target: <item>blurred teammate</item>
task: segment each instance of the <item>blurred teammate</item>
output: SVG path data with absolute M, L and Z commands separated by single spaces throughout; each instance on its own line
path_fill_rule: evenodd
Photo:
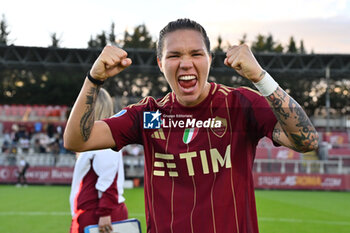
M 112 232 L 112 227 L 111 222 L 127 219 L 128 215 L 127 209 L 124 203 L 125 198 L 123 196 L 124 172 L 122 156 L 122 152 L 115 152 L 108 148 L 103 150 L 95 150 L 79 153 L 75 166 L 71 188 L 70 200 L 71 212 L 73 217 L 71 226 L 70 233 L 83 233 L 85 226 L 97 224 L 99 225 L 100 232 Z M 103 119 L 109 117 L 113 114 L 113 105 L 112 100 L 106 90 L 101 89 L 96 98 L 95 109 L 95 119 Z
M 233 88 L 214 83 L 208 83 L 208 75 L 212 59 L 209 40 L 203 27 L 195 22 L 187 19 L 181 19 L 170 23 L 160 32 L 157 50 L 157 59 L 159 67 L 173 91 L 157 101 L 149 96 L 136 104 L 126 107 L 114 118 L 98 121 L 93 117 L 95 97 L 104 81 L 120 72 L 132 63 L 126 52 L 119 48 L 107 46 L 96 60 L 86 79 L 69 119 L 64 137 L 66 147 L 71 150 L 81 151 L 99 148 L 114 148 L 119 151 L 123 146 L 133 143 L 143 144 L 145 157 L 145 192 L 147 232 L 156 233 L 215 233 L 257 233 L 258 229 L 255 202 L 252 170 L 256 147 L 260 138 L 267 136 L 276 143 L 300 151 L 314 150 L 318 144 L 317 132 L 300 106 L 287 93 L 282 90 L 269 74 L 262 70 L 247 45 L 233 46 L 227 51 L 224 63 L 255 84 L 260 93 L 246 88 Z
M 29 163 L 25 160 L 24 156 L 20 156 L 20 159 L 18 163 L 18 170 L 17 185 L 15 186 L 20 187 L 22 185 L 26 186 L 27 184 L 26 176 L 26 172 L 29 167 Z

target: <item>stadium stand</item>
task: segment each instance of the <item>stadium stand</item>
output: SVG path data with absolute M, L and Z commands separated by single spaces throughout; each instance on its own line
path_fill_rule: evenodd
M 32 105 L 34 106 L 28 105 L 0 105 L 0 120 L 3 121 L 17 122 L 36 121 L 45 121 L 50 120 L 54 121 L 63 122 L 66 120 L 66 115 L 68 108 L 67 106 L 59 105 L 51 106 L 53 105 Z
M 59 183 L 70 182 L 70 175 L 74 166 L 75 160 L 75 154 L 65 150 L 62 143 L 62 139 L 68 108 L 67 106 L 41 105 L 0 105 L 0 170 L 7 167 L 14 169 L 20 156 L 25 155 L 25 159 L 29 162 L 34 175 L 49 171 L 41 169 L 58 169 L 55 174 L 63 174 L 68 179 L 64 181 L 58 180 Z M 269 138 L 264 138 L 259 141 L 257 148 L 253 170 L 255 175 L 267 176 L 265 174 L 274 174 L 269 179 L 274 179 L 281 174 L 287 176 L 280 178 L 288 180 L 291 174 L 298 175 L 350 175 L 350 131 L 340 130 L 329 132 L 323 132 L 321 128 L 319 132 L 321 141 L 319 150 L 309 153 L 299 153 L 282 146 L 276 147 Z M 143 150 L 142 146 L 134 145 L 129 145 L 123 149 L 125 169 L 125 174 L 127 179 L 142 179 L 144 170 Z M 334 178 L 325 177 L 326 181 L 329 180 Z M 271 188 L 270 186 L 260 186 L 260 187 Z M 51 182 L 57 182 L 52 179 Z M 43 182 L 39 180 L 38 183 Z

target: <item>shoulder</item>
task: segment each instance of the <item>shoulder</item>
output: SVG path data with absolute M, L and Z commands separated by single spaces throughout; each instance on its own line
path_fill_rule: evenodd
M 255 105 L 260 102 L 266 102 L 265 98 L 257 91 L 249 87 L 242 86 L 240 87 L 235 88 L 226 86 L 221 84 L 212 84 L 215 85 L 212 89 L 212 94 L 216 100 L 228 99 L 228 103 L 231 104 L 237 105 L 237 104 L 245 106 L 251 106 Z
M 265 97 L 259 92 L 255 90 L 248 87 L 241 87 L 236 90 L 240 93 L 241 97 L 240 99 L 246 104 L 244 105 L 248 105 L 254 108 L 270 108 L 268 103 Z
M 243 95 L 252 98 L 258 97 L 262 96 L 259 92 L 249 87 L 243 86 L 235 88 L 226 86 L 226 85 L 221 84 L 213 83 L 212 93 L 210 94 L 222 95 L 227 96 L 231 94 L 232 95 Z
M 236 89 L 237 91 L 238 92 L 243 95 L 249 99 L 264 98 L 261 93 L 249 87 L 241 86 L 243 87 L 240 87 Z

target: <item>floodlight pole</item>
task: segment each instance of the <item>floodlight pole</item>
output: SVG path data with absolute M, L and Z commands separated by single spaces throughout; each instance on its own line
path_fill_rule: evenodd
M 330 67 L 328 64 L 325 71 L 326 83 L 326 97 L 325 95 L 326 103 L 326 132 L 330 132 L 330 98 L 329 89 L 330 71 Z

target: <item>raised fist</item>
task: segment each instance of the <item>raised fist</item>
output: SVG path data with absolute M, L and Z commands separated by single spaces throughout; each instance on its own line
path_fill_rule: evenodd
M 228 49 L 224 63 L 228 66 L 234 69 L 242 76 L 252 81 L 253 82 L 257 82 L 261 80 L 263 78 L 261 74 L 262 74 L 263 70 L 255 58 L 250 49 L 248 45 L 243 44 L 238 46 L 233 46 Z
M 108 78 L 114 76 L 122 71 L 126 68 L 131 65 L 132 61 L 130 58 L 127 58 L 127 52 L 120 48 L 113 46 L 109 45 L 105 46 L 101 53 L 94 63 L 90 71 L 91 76 L 96 79 L 99 80 L 103 81 Z

